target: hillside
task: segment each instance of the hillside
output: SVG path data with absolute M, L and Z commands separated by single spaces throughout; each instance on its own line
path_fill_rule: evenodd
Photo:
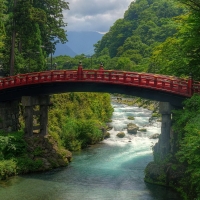
M 128 9 L 125 13 L 123 19 L 118 19 L 110 29 L 103 37 L 100 41 L 95 44 L 95 55 L 103 59 L 106 56 L 111 58 L 112 62 L 109 64 L 107 61 L 107 65 L 122 66 L 122 62 L 126 62 L 126 66 L 130 65 L 128 70 L 141 71 L 147 71 L 148 69 L 149 59 L 155 46 L 165 41 L 169 37 L 176 33 L 177 29 L 177 25 L 173 19 L 175 17 L 180 15 L 184 12 L 182 8 L 178 6 L 176 2 L 172 0 L 136 0 L 131 3 Z M 121 57 L 126 58 L 126 61 L 121 59 L 121 65 L 115 62 L 117 57 Z

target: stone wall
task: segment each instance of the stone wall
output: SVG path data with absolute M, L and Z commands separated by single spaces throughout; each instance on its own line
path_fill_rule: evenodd
M 0 130 L 7 131 L 5 132 L 15 131 L 19 130 L 20 126 L 19 119 L 19 101 L 11 101 L 7 102 L 0 102 Z

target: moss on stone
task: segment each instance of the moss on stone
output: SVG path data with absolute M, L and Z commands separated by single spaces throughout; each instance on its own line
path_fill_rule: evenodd
M 134 120 L 136 119 L 132 116 L 128 116 L 128 119 L 130 120 Z

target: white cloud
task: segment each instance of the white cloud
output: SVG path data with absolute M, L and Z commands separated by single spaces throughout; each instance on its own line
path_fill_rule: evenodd
M 128 8 L 128 7 L 132 1 L 133 0 L 79 0 L 68 0 L 70 10 L 68 10 L 64 11 L 64 15 L 65 21 L 68 25 L 66 26 L 67 31 L 90 31 L 107 32 L 116 20 L 123 17 L 124 13 Z

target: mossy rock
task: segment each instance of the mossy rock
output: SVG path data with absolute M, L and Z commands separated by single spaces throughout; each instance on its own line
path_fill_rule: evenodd
M 130 120 L 134 120 L 136 119 L 132 116 L 128 116 L 128 119 Z
M 126 135 L 125 134 L 124 132 L 119 132 L 118 134 L 117 132 L 117 137 L 122 138 Z
M 110 133 L 109 132 L 105 132 L 104 135 L 104 139 L 110 138 Z
M 127 125 L 127 132 L 130 134 L 136 134 L 139 128 L 136 124 L 130 123 Z
M 152 135 L 148 138 L 151 139 L 158 139 L 160 135 L 161 134 L 156 133 Z
M 111 126 L 107 126 L 106 130 L 109 131 L 113 129 L 113 127 Z
M 142 128 L 137 131 L 143 132 L 147 132 L 147 129 L 146 128 Z
M 160 114 L 158 113 L 154 113 L 153 112 L 152 117 L 160 117 Z

